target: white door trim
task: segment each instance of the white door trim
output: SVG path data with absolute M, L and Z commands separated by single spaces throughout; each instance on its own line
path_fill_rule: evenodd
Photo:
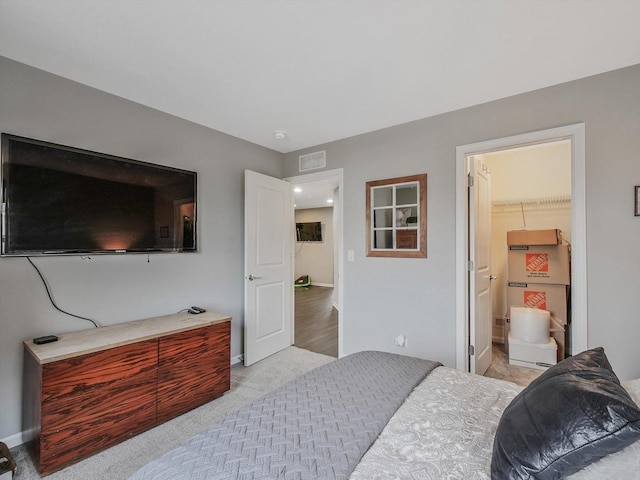
M 338 299 L 339 303 L 338 314 L 338 357 L 343 357 L 343 327 L 344 321 L 342 313 L 344 310 L 343 306 L 345 301 L 343 292 L 344 280 L 344 239 L 343 210 L 344 210 L 343 201 L 344 196 L 343 191 L 344 187 L 343 172 L 343 168 L 338 168 L 284 178 L 287 182 L 298 184 L 308 183 L 316 181 L 336 178 L 338 181 L 338 199 L 336 211 L 338 216 L 339 231 L 338 236 Z
M 588 349 L 587 284 L 586 241 L 586 175 L 585 152 L 585 123 L 581 123 L 460 146 L 456 147 L 456 369 L 469 371 L 469 358 L 467 352 L 469 341 L 469 311 L 467 262 L 468 238 L 467 174 L 465 166 L 466 156 L 522 146 L 566 139 L 571 140 L 572 212 L 571 218 L 572 232 L 572 263 L 571 267 L 572 281 L 571 295 L 572 311 L 572 352 L 576 353 Z

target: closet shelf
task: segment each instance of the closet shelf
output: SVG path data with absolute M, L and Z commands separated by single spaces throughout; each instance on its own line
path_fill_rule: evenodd
M 557 196 L 535 197 L 515 199 L 492 201 L 492 206 L 496 206 L 503 207 L 508 206 L 549 205 L 567 203 L 571 203 L 571 195 L 555 195 Z

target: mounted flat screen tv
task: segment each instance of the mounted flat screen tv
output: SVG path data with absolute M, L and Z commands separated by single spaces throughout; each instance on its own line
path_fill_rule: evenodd
M 26 256 L 33 255 L 115 253 L 182 252 L 196 252 L 196 195 L 197 173 L 11 135 L 2 133 L 2 256 Z
M 297 242 L 322 242 L 322 233 L 321 222 L 301 222 L 296 224 L 296 234 Z

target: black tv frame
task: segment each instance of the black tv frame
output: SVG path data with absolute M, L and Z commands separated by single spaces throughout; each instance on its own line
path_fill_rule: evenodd
M 197 218 L 197 172 L 98 152 L 24 137 L 7 133 L 1 133 L 1 158 L 0 169 L 1 191 L 1 242 L 0 257 L 29 256 L 111 254 L 147 253 L 192 253 L 198 251 Z M 9 217 L 11 213 L 11 198 L 7 198 L 9 187 L 7 183 L 12 180 L 5 175 L 8 170 L 10 147 L 12 141 L 31 144 L 71 153 L 78 156 L 87 156 L 98 160 L 103 159 L 109 163 L 119 163 L 137 166 L 147 170 L 152 175 L 161 176 L 165 173 L 183 174 L 193 178 L 193 213 L 192 224 L 193 246 L 188 248 L 178 246 L 146 248 L 105 249 L 100 248 L 62 249 L 10 249 Z M 158 226 L 159 230 L 166 228 Z M 163 231 L 159 233 L 164 238 Z
M 313 221 L 311 222 L 296 222 L 296 237 L 297 243 L 322 243 L 324 240 L 322 229 L 322 225 L 320 221 Z M 319 238 L 315 237 L 319 235 Z M 308 238 L 310 236 L 313 238 Z

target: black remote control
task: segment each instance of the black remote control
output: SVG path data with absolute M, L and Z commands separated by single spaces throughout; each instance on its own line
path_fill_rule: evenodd
M 58 337 L 54 335 L 45 335 L 47 336 L 38 337 L 33 339 L 34 344 L 39 344 L 37 345 L 44 344 L 54 342 L 58 340 Z
M 191 309 L 198 313 L 202 313 L 206 312 L 206 310 L 200 307 L 196 306 L 192 306 Z

